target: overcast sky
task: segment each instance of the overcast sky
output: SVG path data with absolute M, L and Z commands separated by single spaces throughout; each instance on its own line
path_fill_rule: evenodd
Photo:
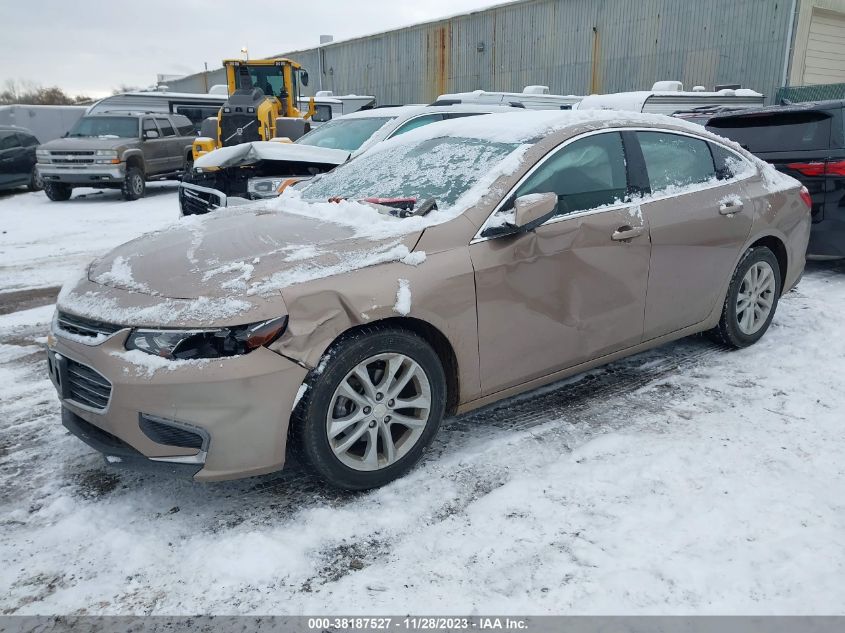
M 144 87 L 153 84 L 157 73 L 184 74 L 201 71 L 205 61 L 211 69 L 219 66 L 223 58 L 238 57 L 241 47 L 247 45 L 251 57 L 261 57 L 317 45 L 320 34 L 332 34 L 336 41 L 498 4 L 503 0 L 310 0 L 306 2 L 247 0 L 220 2 L 213 0 L 143 0 L 139 2 L 115 2 L 111 0 L 0 0 L 0 85 L 10 79 L 30 81 L 43 86 L 57 85 L 69 93 L 103 96 L 121 84 Z

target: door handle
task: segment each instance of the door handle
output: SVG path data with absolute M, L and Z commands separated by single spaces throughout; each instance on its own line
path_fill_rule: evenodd
M 722 215 L 732 215 L 740 212 L 744 209 L 744 204 L 740 201 L 727 201 L 720 203 L 719 212 Z
M 645 227 L 633 227 L 626 225 L 615 230 L 611 236 L 611 239 L 615 241 L 624 241 L 632 239 L 641 235 L 645 232 Z

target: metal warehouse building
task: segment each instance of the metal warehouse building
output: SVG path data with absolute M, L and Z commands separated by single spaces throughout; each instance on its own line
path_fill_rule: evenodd
M 442 93 L 474 90 L 519 91 L 527 84 L 546 84 L 554 94 L 583 94 L 648 89 L 656 80 L 680 79 L 688 89 L 695 85 L 738 84 L 764 92 L 771 101 L 781 86 L 845 83 L 845 0 L 526 0 L 390 31 L 280 54 L 302 63 L 312 76 L 308 91 L 331 90 L 337 93 L 375 94 L 380 104 L 429 102 Z M 167 82 L 174 91 L 205 92 L 210 85 L 226 82 L 220 69 Z

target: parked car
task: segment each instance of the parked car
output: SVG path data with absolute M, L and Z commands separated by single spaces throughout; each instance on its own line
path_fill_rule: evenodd
M 38 170 L 43 180 L 45 192 L 52 201 L 64 201 L 71 198 L 73 187 L 120 188 L 126 200 L 134 200 L 144 196 L 146 182 L 153 180 L 180 179 L 192 163 L 191 145 L 195 136 L 193 125 L 189 119 L 181 115 L 122 113 L 89 115 L 81 118 L 65 137 L 45 143 L 37 151 Z
M 27 129 L 15 126 L 0 126 L 0 191 L 25 186 L 34 191 L 41 188 L 41 181 L 35 167 L 36 161 L 36 148 L 39 144 L 37 138 Z
M 779 170 L 801 181 L 807 188 L 812 198 L 812 229 L 807 256 L 816 259 L 845 258 L 845 117 L 843 113 L 844 100 L 836 100 L 762 108 L 715 116 L 708 121 L 707 128 L 738 143 Z
M 184 176 L 179 192 L 180 215 L 200 215 L 242 200 L 277 197 L 286 186 L 332 169 L 349 158 L 356 156 L 382 141 L 434 122 L 496 112 L 510 112 L 512 107 L 481 105 L 428 106 L 415 105 L 379 108 L 360 111 L 326 122 L 298 139 L 286 149 L 281 149 L 278 143 L 270 141 L 250 143 L 248 148 L 233 150 L 222 148 L 199 157 L 195 162 L 193 170 Z
M 64 425 L 115 463 L 170 466 L 204 481 L 267 473 L 282 468 L 288 444 L 327 482 L 349 490 L 379 486 L 407 472 L 434 438 L 444 414 L 464 412 L 693 333 L 708 331 L 731 347 L 745 347 L 759 340 L 771 323 L 780 296 L 796 284 L 802 272 L 810 224 L 808 198 L 800 183 L 698 126 L 662 116 L 597 113 L 520 111 L 433 124 L 390 140 L 273 201 L 225 214 L 214 214 L 136 239 L 94 262 L 82 279 L 63 288 L 48 345 L 49 371 L 62 401 Z M 383 203 L 406 199 L 406 213 Z

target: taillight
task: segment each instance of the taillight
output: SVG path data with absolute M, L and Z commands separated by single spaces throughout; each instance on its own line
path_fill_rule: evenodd
M 792 169 L 806 176 L 816 177 L 821 176 L 845 176 L 845 161 L 841 160 L 839 161 L 819 162 L 797 163 L 791 163 L 786 165 L 787 168 Z
M 786 165 L 787 168 L 797 171 L 806 176 L 825 176 L 826 163 L 822 162 L 810 162 L 808 163 L 791 163 Z
M 834 175 L 845 176 L 845 160 L 838 161 L 832 161 L 827 163 L 826 174 L 829 175 Z
M 803 202 L 804 202 L 808 209 L 812 209 L 812 199 L 807 188 L 802 186 L 800 190 L 800 196 Z

